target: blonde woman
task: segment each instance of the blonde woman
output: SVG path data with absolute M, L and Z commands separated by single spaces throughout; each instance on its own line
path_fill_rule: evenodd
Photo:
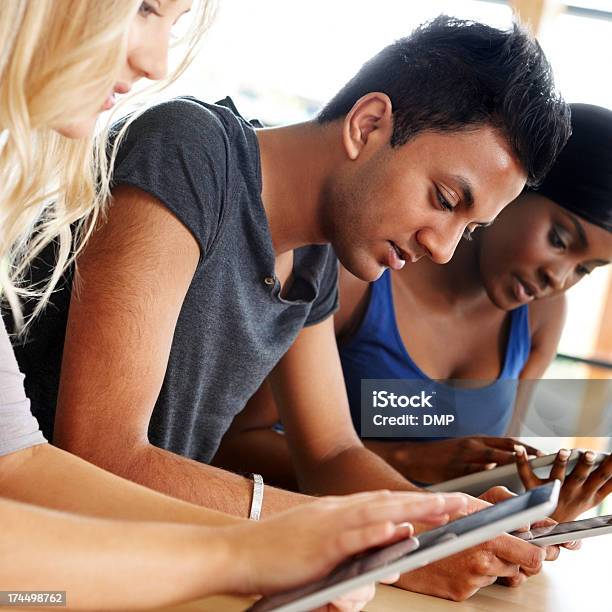
M 146 608 L 173 603 L 215 592 L 268 593 L 295 586 L 325 574 L 347 556 L 410 533 L 411 527 L 396 529 L 396 523 L 421 519 L 437 525 L 464 507 L 463 497 L 378 493 L 317 501 L 255 524 L 172 499 L 115 477 L 47 444 L 31 414 L 5 328 L 0 329 L 0 523 L 5 527 L 0 538 L 0 558 L 12 561 L 0 565 L 0 590 L 34 590 L 56 588 L 66 591 L 69 608 L 119 609 Z M 23 298 L 36 299 L 39 312 L 73 254 L 70 225 L 81 221 L 75 241 L 77 253 L 103 209 L 109 178 L 102 162 L 101 173 L 92 154 L 92 136 L 97 114 L 114 106 L 116 94 L 126 93 L 141 76 L 156 80 L 165 78 L 171 28 L 189 9 L 196 13 L 187 62 L 207 18 L 207 6 L 191 6 L 191 0 L 152 0 L 148 2 L 120 0 L 3 0 L 0 19 L 0 287 L 19 327 L 23 325 L 20 303 Z M 53 276 L 41 287 L 29 288 L 22 273 L 33 256 L 52 240 L 57 240 L 58 264 Z M 370 589 L 345 598 L 338 607 L 353 610 L 371 597 Z

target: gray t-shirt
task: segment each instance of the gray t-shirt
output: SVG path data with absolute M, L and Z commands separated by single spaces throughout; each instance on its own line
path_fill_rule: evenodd
M 45 439 L 39 429 L 37 421 L 30 412 L 30 404 L 25 394 L 23 382 L 24 376 L 19 370 L 7 332 L 2 321 L 0 319 L 0 456 L 4 455 L 39 444 L 44 443 Z
M 282 298 L 279 283 L 274 277 L 275 255 L 261 196 L 260 154 L 254 128 L 228 107 L 204 103 L 192 98 L 181 98 L 151 108 L 133 122 L 118 154 L 113 182 L 137 187 L 156 197 L 185 225 L 200 245 L 200 260 L 184 300 L 176 326 L 163 385 L 149 426 L 149 438 L 152 444 L 204 462 L 211 461 L 228 426 L 296 338 L 302 328 L 328 318 L 337 307 L 337 261 L 330 246 L 308 246 L 294 251 L 293 281 Z M 48 431 L 52 427 L 68 301 L 62 291 L 53 296 L 53 304 L 30 332 L 30 343 L 16 349 L 19 362 L 33 389 L 27 388 L 35 414 Z M 234 107 L 228 99 L 224 104 Z

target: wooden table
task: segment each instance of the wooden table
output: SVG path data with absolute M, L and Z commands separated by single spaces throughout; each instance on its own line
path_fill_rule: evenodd
M 554 562 L 547 562 L 542 573 L 515 589 L 494 585 L 487 587 L 465 602 L 458 603 L 405 591 L 382 585 L 378 585 L 376 598 L 367 606 L 367 612 L 397 612 L 406 610 L 412 612 L 432 612 L 452 610 L 456 612 L 581 612 L 585 610 L 607 612 L 612 612 L 612 534 L 585 540 L 580 551 L 562 550 L 560 558 Z M 213 597 L 185 605 L 164 609 L 168 612 L 238 612 L 245 609 L 250 603 L 248 599 L 232 597 Z

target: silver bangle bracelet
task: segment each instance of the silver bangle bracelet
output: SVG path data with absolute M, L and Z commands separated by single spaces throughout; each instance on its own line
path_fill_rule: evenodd
M 264 492 L 264 482 L 262 476 L 258 474 L 252 474 L 253 482 L 253 492 L 249 518 L 251 520 L 259 520 L 261 512 Z

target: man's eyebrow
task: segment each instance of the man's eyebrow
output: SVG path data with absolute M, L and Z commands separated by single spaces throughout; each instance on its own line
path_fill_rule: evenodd
M 588 242 L 584 229 L 582 225 L 576 217 L 568 212 L 563 211 L 565 216 L 570 220 L 573 225 L 578 236 L 581 247 L 585 249 L 589 247 Z
M 462 193 L 462 197 L 461 198 L 465 205 L 468 209 L 472 207 L 474 202 L 473 189 L 471 183 L 464 177 L 457 175 L 452 175 L 451 178 L 459 184 L 459 187 Z

